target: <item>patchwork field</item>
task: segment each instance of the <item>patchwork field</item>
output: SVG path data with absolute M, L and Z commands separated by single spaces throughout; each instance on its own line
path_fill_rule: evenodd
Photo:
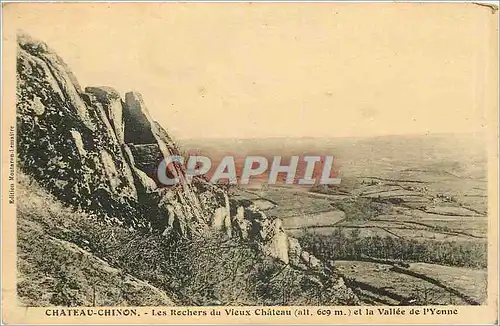
M 486 301 L 486 253 L 487 219 L 480 201 L 471 204 L 458 200 L 452 200 L 442 195 L 429 184 L 422 190 L 415 187 L 411 190 L 391 190 L 395 187 L 393 181 L 377 181 L 377 185 L 363 184 L 349 195 L 342 194 L 312 193 L 309 189 L 280 186 L 242 191 L 240 195 L 259 203 L 261 208 L 267 202 L 266 214 L 278 216 L 283 219 L 286 231 L 302 240 L 307 237 L 305 246 L 320 242 L 323 247 L 334 247 L 336 241 L 318 240 L 318 237 L 328 238 L 337 237 L 340 231 L 344 240 L 362 244 L 366 252 L 373 239 L 391 238 L 396 251 L 410 240 L 429 249 L 418 259 L 399 259 L 410 263 L 408 270 L 434 279 L 435 283 L 394 270 L 391 265 L 356 260 L 358 256 L 344 257 L 325 254 L 324 248 L 314 253 L 324 259 L 332 258 L 335 267 L 344 276 L 351 287 L 356 288 L 358 296 L 368 304 L 480 304 Z M 383 248 L 378 249 L 371 254 L 383 258 L 398 258 L 396 253 L 384 255 Z M 449 258 L 451 252 L 459 252 L 463 257 Z M 462 267 L 440 265 L 441 260 L 446 265 L 466 265 Z M 370 239 L 363 243 L 361 239 Z

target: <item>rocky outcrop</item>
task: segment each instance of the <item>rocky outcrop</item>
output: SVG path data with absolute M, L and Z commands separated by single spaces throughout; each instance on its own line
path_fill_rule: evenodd
M 60 199 L 69 204 L 98 215 L 112 223 L 116 222 L 132 227 L 185 237 L 213 228 L 220 230 L 230 237 L 253 243 L 261 252 L 301 269 L 322 269 L 321 262 L 300 248 L 300 243 L 285 233 L 280 219 L 267 216 L 251 203 L 230 199 L 225 189 L 211 184 L 200 178 L 195 178 L 192 183 L 185 182 L 184 167 L 179 164 L 169 164 L 166 173 L 171 177 L 178 177 L 181 183 L 170 187 L 163 187 L 157 180 L 157 170 L 161 160 L 172 155 L 180 155 L 180 150 L 169 135 L 150 115 L 141 95 L 136 92 L 125 93 L 124 100 L 117 91 L 108 87 L 88 87 L 83 91 L 64 62 L 43 43 L 35 41 L 27 36 L 19 36 L 17 71 L 17 119 L 18 137 L 17 142 L 19 167 L 38 181 Z
M 125 143 L 142 144 L 155 144 L 157 141 L 152 130 L 152 120 L 148 111 L 140 94 L 135 92 L 130 92 L 126 94 L 125 101 L 125 108 L 126 108 L 124 116 L 127 127 L 125 135 Z
M 120 94 L 115 90 L 109 87 L 88 87 L 84 89 L 86 93 L 94 95 L 98 102 L 102 104 L 109 122 L 112 124 L 113 130 L 119 143 L 124 143 L 124 134 L 123 111 L 123 104 L 121 100 Z
M 145 223 L 137 215 L 137 192 L 131 168 L 124 158 L 122 149 L 108 116 L 108 103 L 102 102 L 92 94 L 84 94 L 72 74 L 61 59 L 49 50 L 45 44 L 32 41 L 29 37 L 21 36 L 19 42 L 17 68 L 17 150 L 20 168 L 40 181 L 51 191 L 67 202 L 83 208 L 104 213 L 114 211 L 131 225 L 138 226 Z

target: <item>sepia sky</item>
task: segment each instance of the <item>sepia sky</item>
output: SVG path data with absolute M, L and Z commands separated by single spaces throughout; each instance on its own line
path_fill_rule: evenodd
M 484 114 L 485 80 L 488 72 L 487 53 L 491 50 L 488 31 L 490 9 L 470 4 L 340 4 L 336 3 L 284 4 L 244 3 L 234 4 L 117 4 L 96 3 L 92 4 L 12 4 L 5 8 L 4 15 L 27 33 L 45 42 L 67 62 L 82 86 L 112 86 L 123 94 L 131 89 L 141 92 L 152 115 L 177 138 L 230 137 L 244 138 L 261 137 L 317 137 L 362 136 L 415 133 L 476 132 L 484 128 Z

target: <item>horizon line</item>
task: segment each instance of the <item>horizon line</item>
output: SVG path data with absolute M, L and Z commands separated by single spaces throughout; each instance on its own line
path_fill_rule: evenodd
M 342 139 L 353 138 L 362 139 L 371 138 L 394 137 L 417 137 L 428 136 L 432 137 L 441 136 L 477 136 L 483 134 L 482 132 L 478 131 L 462 132 L 459 131 L 455 132 L 441 132 L 433 133 L 429 132 L 423 133 L 416 133 L 394 134 L 379 135 L 361 136 L 354 136 L 356 135 L 348 136 L 280 136 L 258 137 L 251 138 L 245 137 L 207 137 L 203 138 L 199 137 L 175 137 L 175 141 L 188 141 L 211 140 L 221 140 L 219 141 L 228 140 L 270 140 L 274 139 L 278 140 L 297 139 L 311 140 L 320 139 Z

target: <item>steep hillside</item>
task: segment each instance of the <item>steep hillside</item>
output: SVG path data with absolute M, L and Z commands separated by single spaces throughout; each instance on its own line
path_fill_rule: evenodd
M 21 277 L 19 291 L 32 304 L 49 304 L 85 305 L 89 303 L 89 287 L 102 273 L 103 283 L 111 288 L 130 288 L 132 292 L 149 291 L 156 293 L 151 299 L 159 305 L 169 301 L 168 296 L 178 297 L 182 304 L 235 303 L 241 304 L 318 303 L 353 304 L 357 299 L 335 272 L 301 248 L 299 242 L 285 233 L 280 219 L 268 216 L 251 203 L 230 198 L 226 190 L 197 178 L 192 184 L 185 182 L 184 170 L 181 165 L 169 165 L 167 174 L 182 181 L 174 187 L 163 188 L 156 179 L 155 171 L 162 159 L 179 153 L 179 149 L 165 130 L 152 119 L 140 94 L 135 92 L 126 93 L 124 98 L 110 87 L 87 87 L 83 90 L 65 63 L 43 43 L 22 34 L 19 38 L 17 70 L 17 140 L 18 168 L 22 182 L 39 185 L 59 204 L 34 210 L 22 208 L 35 200 L 44 200 L 26 193 L 19 193 L 19 240 Z M 80 293 L 70 300 L 44 299 L 55 291 L 49 285 L 55 286 L 69 277 Z M 132 299 L 122 293 L 112 299 L 113 304 L 133 304 Z M 44 266 L 51 267 L 45 272 L 51 281 L 41 284 L 36 270 Z M 42 254 L 44 247 L 54 251 L 54 258 Z M 162 290 L 155 289 L 132 277 L 147 281 Z M 74 257 L 88 257 L 89 263 L 79 260 Z M 145 298 L 143 304 L 153 304 Z
M 18 174 L 17 197 L 24 199 L 19 201 L 17 219 L 18 229 L 18 296 L 21 303 L 28 306 L 44 306 L 57 305 L 70 306 L 83 305 L 87 306 L 110 305 L 175 305 L 171 298 L 163 291 L 117 268 L 113 267 L 106 261 L 98 257 L 89 240 L 96 235 L 84 230 L 99 229 L 99 223 L 89 215 L 82 212 L 76 212 L 62 204 L 23 174 Z M 102 237 L 106 236 L 106 232 L 102 232 Z
M 205 234 L 189 239 L 176 239 L 153 232 L 139 231 L 103 220 L 96 215 L 89 214 L 66 206 L 47 192 L 29 176 L 19 172 L 17 189 L 19 198 L 23 198 L 18 206 L 18 297 L 22 305 L 33 306 L 69 306 L 132 305 L 136 306 L 177 305 L 310 305 L 319 303 L 337 305 L 357 303 L 356 297 L 335 272 L 321 270 L 300 270 L 255 250 L 252 246 L 231 239 L 219 232 Z

